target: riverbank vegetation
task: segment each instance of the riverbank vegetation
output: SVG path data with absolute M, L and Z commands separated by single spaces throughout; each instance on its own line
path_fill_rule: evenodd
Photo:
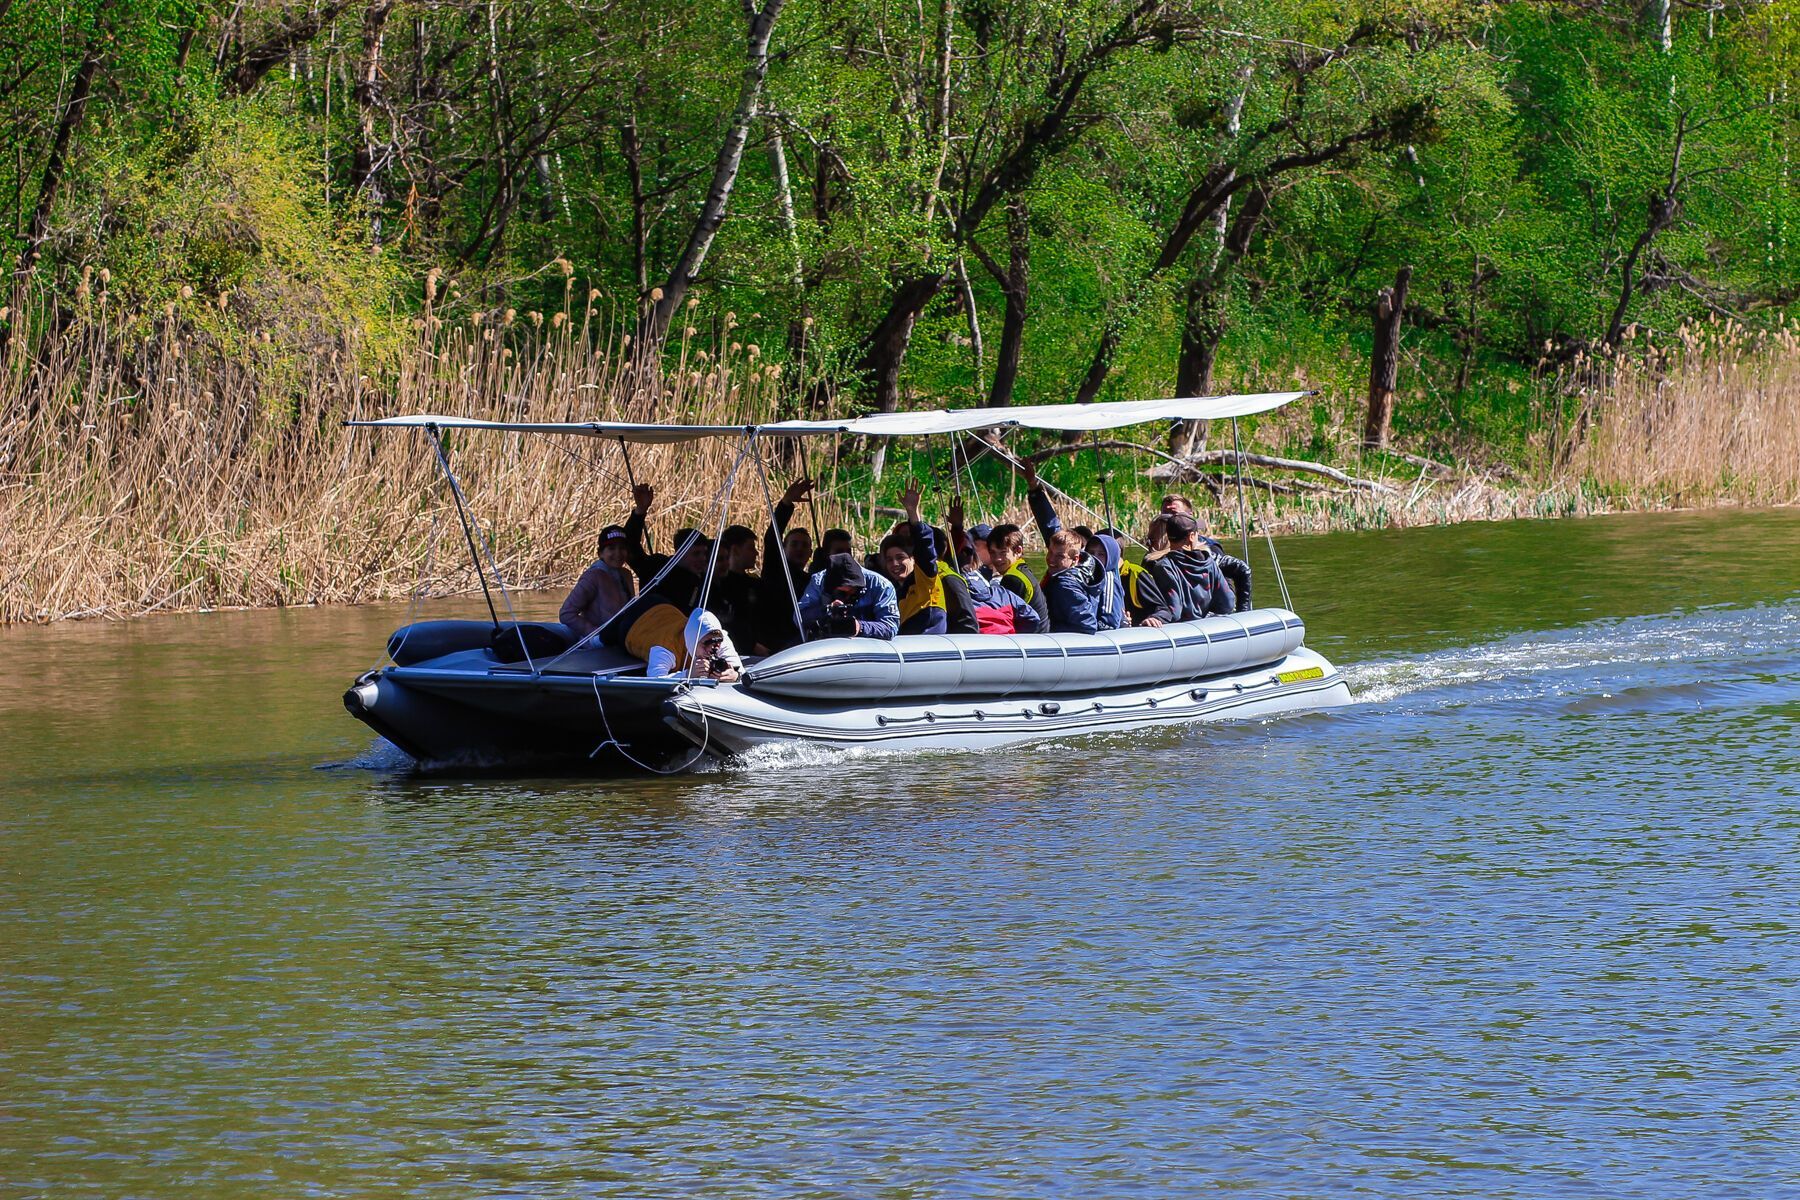
M 418 410 L 513 418 L 747 421 L 821 413 L 1305 388 L 1318 394 L 1244 428 L 1254 517 L 1275 529 L 1302 530 L 1713 503 L 1786 503 L 1800 495 L 1800 355 L 1788 314 L 1800 293 L 1791 156 L 1798 2 L 1561 5 L 1428 0 L 1410 4 L 937 3 L 903 10 L 779 0 L 743 6 L 465 0 L 0 0 L 0 113 L 18 148 L 0 167 L 11 235 L 0 256 L 0 621 L 399 596 L 423 574 L 438 588 L 473 587 L 423 436 L 344 430 L 343 419 Z M 621 515 L 628 468 L 616 446 L 508 437 L 456 439 L 450 447 L 509 578 L 557 581 L 581 564 L 597 524 Z M 1097 451 L 1014 434 L 1005 454 L 1042 457 L 1045 477 L 1088 502 L 1127 510 L 1171 485 L 1227 500 L 1239 466 L 1228 437 L 1183 428 L 1135 430 Z M 774 474 L 810 469 L 837 483 L 828 521 L 872 526 L 899 477 L 946 467 L 896 449 L 880 479 L 866 446 L 766 447 Z M 736 448 L 635 451 L 629 472 L 664 486 L 663 528 L 696 518 Z M 1005 510 L 1019 498 L 1001 450 L 974 446 L 959 479 Z M 759 482 L 732 503 L 744 520 L 760 510 Z

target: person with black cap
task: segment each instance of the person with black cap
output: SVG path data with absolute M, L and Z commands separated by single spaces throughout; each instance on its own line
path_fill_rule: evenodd
M 1249 565 L 1216 551 L 1200 534 L 1197 520 L 1185 513 L 1173 512 L 1165 517 L 1170 546 L 1167 552 L 1147 560 L 1147 574 L 1140 584 L 1140 595 L 1148 608 L 1141 624 L 1154 627 L 1173 622 L 1198 620 L 1208 615 L 1245 611 L 1251 606 Z M 1241 594 L 1228 579 L 1228 573 L 1240 580 Z M 1229 558 L 1231 565 L 1228 572 L 1224 562 Z
M 598 538 L 597 560 L 584 571 L 561 607 L 559 619 L 579 639 L 592 633 L 627 605 L 638 593 L 638 578 L 627 564 L 628 538 L 622 527 L 609 524 Z
M 862 637 L 890 640 L 897 635 L 900 623 L 899 609 L 894 586 L 880 574 L 866 571 L 850 552 L 832 555 L 824 569 L 812 576 L 800 601 L 800 610 L 809 637 Z

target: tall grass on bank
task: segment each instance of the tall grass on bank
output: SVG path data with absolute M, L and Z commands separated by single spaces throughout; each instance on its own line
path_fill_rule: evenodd
M 703 338 L 693 324 L 681 326 L 654 381 L 633 374 L 628 321 L 605 315 L 569 281 L 562 306 L 544 312 L 442 310 L 435 272 L 403 335 L 366 339 L 317 324 L 222 318 L 243 299 L 182 294 L 156 311 L 124 311 L 108 299 L 104 272 L 62 309 L 27 294 L 0 308 L 0 622 L 130 616 L 159 610 L 371 601 L 478 589 L 456 516 L 425 432 L 346 429 L 343 420 L 415 412 L 526 421 L 677 421 L 737 425 L 785 417 L 781 369 L 736 340 L 729 313 Z M 1761 334 L 1722 322 L 1685 330 L 1667 346 L 1574 365 L 1543 384 L 1537 467 L 1529 476 L 1465 468 L 1438 480 L 1357 457 L 1348 406 L 1338 460 L 1382 487 L 1347 491 L 1297 479 L 1250 491 L 1254 526 L 1285 533 L 1572 515 L 1697 503 L 1780 503 L 1800 499 L 1800 339 L 1786 326 Z M 466 433 L 449 439 L 455 467 L 503 578 L 521 588 L 564 586 L 590 558 L 596 530 L 628 512 L 630 480 L 657 484 L 657 536 L 704 518 L 739 449 L 735 439 L 629 449 L 595 439 Z M 879 487 L 853 462 L 839 475 L 817 445 L 808 464 L 780 445 L 765 447 L 776 489 L 803 465 L 840 485 L 813 518 L 870 533 L 915 469 L 944 491 L 942 450 L 891 468 Z M 1015 479 L 989 455 L 971 512 L 1030 525 Z M 1135 531 L 1166 487 L 1144 475 L 1113 481 L 1120 523 Z M 760 527 L 765 513 L 761 479 L 749 468 L 740 477 L 730 517 Z M 1226 487 L 1205 514 L 1215 534 L 1236 537 L 1237 503 Z M 1064 474 L 1065 483 L 1097 507 L 1100 491 Z M 1290 434 L 1275 418 L 1259 433 L 1275 445 Z
M 1800 498 L 1800 338 L 1789 323 L 1764 332 L 1726 320 L 1685 327 L 1667 346 L 1613 358 L 1603 380 L 1591 388 L 1575 418 L 1563 476 L 1583 479 L 1603 495 L 1638 505 L 1680 505 L 1717 502 L 1790 503 Z
M 49 307 L 14 303 L 0 320 L 11 331 L 0 360 L 0 622 L 127 616 L 163 609 L 366 601 L 478 587 L 426 433 L 344 428 L 344 419 L 418 412 L 513 420 L 680 420 L 727 424 L 768 419 L 776 402 L 778 369 L 737 341 L 705 348 L 693 327 L 677 328 L 667 367 L 653 386 L 632 382 L 627 327 L 596 312 L 594 293 L 548 313 L 502 310 L 447 322 L 434 309 L 436 278 L 407 342 L 381 357 L 349 338 L 285 350 L 266 334 L 230 342 L 203 331 L 184 309 L 224 301 L 185 294 L 156 314 L 115 312 L 99 290 L 82 310 L 52 324 L 37 317 Z M 586 438 L 467 434 L 451 437 L 452 458 L 505 579 L 524 584 L 566 580 L 590 559 L 597 529 L 628 512 L 627 472 L 619 446 Z M 663 528 L 700 516 L 738 447 L 719 438 L 688 446 L 631 448 L 634 477 L 659 484 L 658 524 Z M 761 507 L 760 483 L 746 475 L 739 498 Z

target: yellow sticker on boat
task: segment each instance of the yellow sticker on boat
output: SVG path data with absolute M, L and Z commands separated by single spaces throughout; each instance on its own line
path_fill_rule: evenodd
M 1318 666 L 1278 673 L 1276 677 L 1279 682 L 1284 684 L 1293 683 L 1305 680 L 1323 678 L 1324 672 L 1322 668 Z

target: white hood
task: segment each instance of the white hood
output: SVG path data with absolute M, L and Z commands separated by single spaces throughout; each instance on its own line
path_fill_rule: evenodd
M 697 660 L 699 644 L 704 637 L 713 632 L 721 632 L 724 638 L 720 653 L 733 668 L 742 668 L 741 660 L 728 633 L 724 633 L 722 624 L 716 616 L 706 609 L 696 609 L 689 618 L 684 632 L 685 642 L 691 663 Z

